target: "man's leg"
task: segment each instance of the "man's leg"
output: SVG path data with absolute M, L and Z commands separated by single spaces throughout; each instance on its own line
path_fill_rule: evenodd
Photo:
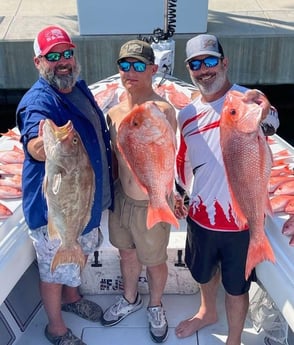
M 247 293 L 238 296 L 234 296 L 226 293 L 226 298 L 225 302 L 228 324 L 228 336 L 227 340 L 226 345 L 241 345 L 241 335 L 243 331 L 245 321 L 248 310 L 249 304 L 249 294 Z
M 142 266 L 139 262 L 137 258 L 136 251 L 135 249 L 131 249 L 127 250 L 120 250 L 120 264 L 124 287 L 124 296 L 130 303 L 134 303 L 135 299 L 136 299 L 138 286 L 138 281 L 140 274 L 142 270 Z
M 215 323 L 218 319 L 217 315 L 216 304 L 217 293 L 219 285 L 220 277 L 220 272 L 218 269 L 213 278 L 209 282 L 204 284 L 200 284 L 201 302 L 200 307 L 198 311 L 195 315 L 188 319 L 181 321 L 175 330 L 177 337 L 182 338 L 190 336 L 200 329 L 208 325 Z
M 147 276 L 150 293 L 149 307 L 150 306 L 160 306 L 162 297 L 165 287 L 167 279 L 168 273 L 167 263 L 163 263 L 155 266 L 151 266 L 147 267 Z
M 62 317 L 61 308 L 62 284 L 49 283 L 40 281 L 40 291 L 43 304 L 49 321 L 48 326 L 48 331 L 52 334 L 58 336 L 64 335 L 67 331 L 67 328 Z

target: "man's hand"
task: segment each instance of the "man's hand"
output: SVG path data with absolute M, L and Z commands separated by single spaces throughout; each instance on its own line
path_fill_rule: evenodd
M 174 213 L 177 219 L 181 219 L 186 218 L 188 214 L 188 210 L 186 206 L 184 204 L 184 198 L 180 195 L 178 194 L 174 196 L 175 200 L 174 205 Z
M 243 100 L 245 102 L 253 102 L 261 106 L 262 110 L 262 114 L 261 121 L 263 121 L 267 116 L 269 114 L 271 105 L 269 101 L 265 95 L 259 90 L 256 89 L 252 89 L 245 92 Z
M 28 147 L 27 145 L 28 151 L 33 158 L 38 161 L 45 161 L 46 159 L 45 151 L 44 151 L 43 132 L 43 126 L 45 121 L 43 120 L 41 120 L 39 126 L 39 130 L 38 137 L 31 139 L 28 143 Z

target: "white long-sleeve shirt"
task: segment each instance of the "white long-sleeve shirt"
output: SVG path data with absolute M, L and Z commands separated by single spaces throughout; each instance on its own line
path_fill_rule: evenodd
M 222 231 L 239 231 L 241 230 L 236 223 L 231 208 L 231 199 L 226 178 L 225 170 L 220 143 L 220 135 L 219 120 L 225 98 L 225 94 L 223 97 L 213 102 L 207 103 L 202 103 L 200 95 L 190 104 L 179 112 L 178 117 L 178 123 L 181 136 L 180 141 L 180 145 L 177 157 L 177 172 L 179 185 L 186 190 L 190 190 L 190 200 L 189 215 L 195 222 L 208 229 Z M 274 134 L 279 125 L 279 121 L 277 111 L 272 107 L 270 112 L 266 119 L 262 122 L 262 127 L 270 134 Z M 234 84 L 231 89 L 244 92 L 248 89 L 239 85 Z

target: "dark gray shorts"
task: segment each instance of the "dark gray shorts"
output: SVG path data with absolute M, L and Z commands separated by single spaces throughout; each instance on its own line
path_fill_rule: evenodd
M 192 275 L 197 282 L 201 284 L 209 282 L 216 272 L 219 267 L 221 271 L 222 281 L 225 290 L 232 295 L 241 295 L 249 291 L 251 283 L 255 278 L 255 269 L 247 281 L 245 279 L 245 269 L 249 240 L 249 231 L 228 232 L 220 231 L 214 231 L 203 228 L 197 224 L 187 216 L 187 234 L 185 254 L 185 261 L 190 270 Z

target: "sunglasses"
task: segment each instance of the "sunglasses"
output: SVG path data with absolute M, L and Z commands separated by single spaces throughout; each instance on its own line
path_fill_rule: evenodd
M 219 58 L 214 56 L 210 56 L 203 59 L 195 59 L 188 62 L 189 66 L 192 71 L 196 71 L 200 70 L 202 64 L 206 65 L 205 66 L 205 67 L 210 68 L 217 66 L 219 62 Z
M 119 69 L 124 72 L 126 72 L 130 71 L 131 65 L 135 71 L 138 72 L 144 72 L 146 69 L 146 63 L 139 61 L 132 62 L 126 61 L 119 61 L 118 64 Z
M 63 57 L 68 60 L 72 58 L 74 54 L 74 51 L 70 49 L 69 49 L 62 52 L 50 52 L 43 56 L 50 62 L 54 62 L 58 61 Z

